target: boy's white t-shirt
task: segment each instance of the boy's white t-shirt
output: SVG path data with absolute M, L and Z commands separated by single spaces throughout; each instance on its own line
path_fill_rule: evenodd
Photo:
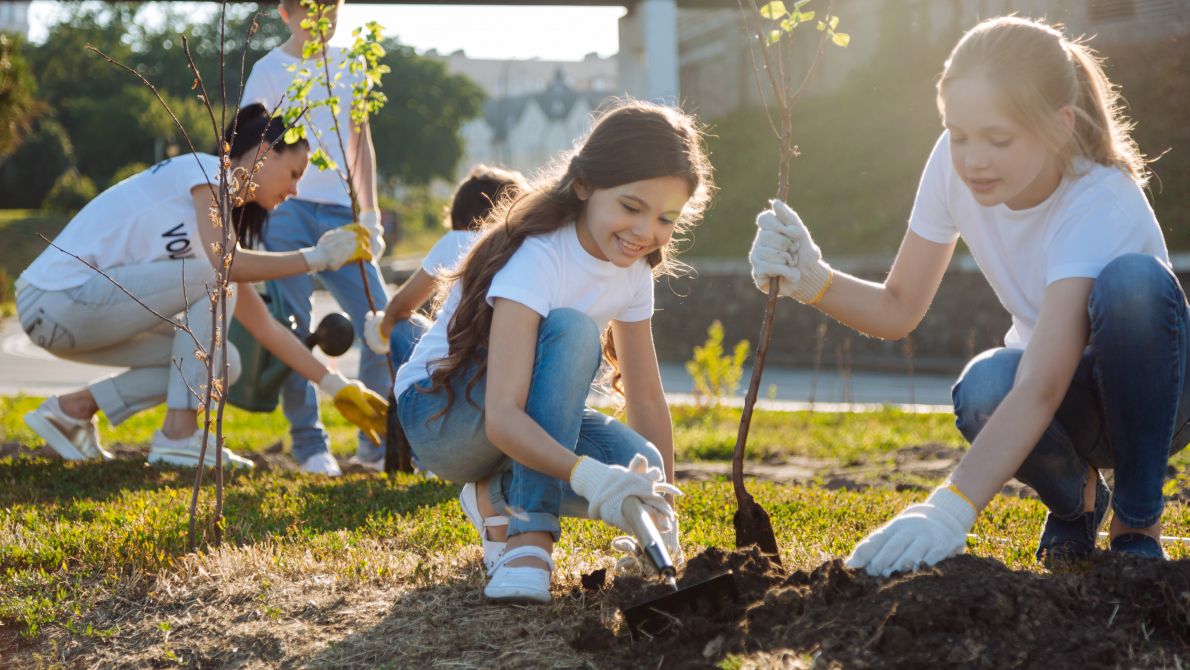
M 340 176 L 347 164 L 334 131 L 334 119 L 327 105 L 309 109 L 306 117 L 307 137 L 312 152 L 319 148 L 324 149 L 338 167 L 338 170 L 320 170 L 310 165 L 299 182 L 297 197 L 302 200 L 350 207 L 351 203 L 347 188 Z M 280 112 L 294 104 L 286 94 L 290 85 L 303 69 L 309 69 L 317 76 L 322 74 L 321 55 L 306 61 L 285 53 L 279 46 L 270 51 L 254 64 L 244 87 L 242 104 L 261 103 L 271 112 Z M 332 81 L 332 89 L 340 101 L 339 122 L 344 144 L 353 158 L 356 153 L 350 142 L 351 131 L 350 104 L 352 97 L 352 83 L 364 80 L 363 73 L 352 73 L 349 66 L 337 67 L 345 60 L 345 50 L 340 47 L 328 46 L 330 78 L 341 75 L 338 81 Z M 328 99 L 326 86 L 319 82 L 311 86 L 307 97 L 311 103 Z
M 654 307 L 652 268 L 642 259 L 625 268 L 594 258 L 581 246 L 575 225 L 570 223 L 551 233 L 527 238 L 502 269 L 494 275 L 486 297 L 490 305 L 497 298 L 509 299 L 526 306 L 545 318 L 552 310 L 566 308 L 578 310 L 591 318 L 602 333 L 610 321 L 635 322 L 651 318 Z M 429 378 L 438 361 L 448 355 L 447 329 L 460 299 L 459 285 L 456 281 L 437 320 L 416 346 L 408 362 L 400 368 L 394 381 L 394 393 L 397 398 L 413 384 Z
M 478 231 L 467 231 L 451 230 L 436 242 L 424 258 L 421 267 L 429 276 L 438 279 L 443 273 L 454 269 L 467 253 L 481 235 Z
M 1003 204 L 987 207 L 979 204 L 952 166 L 948 131 L 942 133 L 924 169 L 908 228 L 928 241 L 949 245 L 960 235 L 1014 323 L 1004 338 L 1006 347 L 1024 349 L 1038 321 L 1046 286 L 1065 278 L 1095 278 L 1110 261 L 1126 253 L 1149 254 L 1170 267 L 1168 252 L 1158 222 L 1140 187 L 1122 170 L 1083 160 L 1075 164 L 1075 177 L 1066 176 L 1052 195 L 1039 205 L 1025 210 L 1012 210 Z
M 53 241 L 55 245 L 85 260 L 101 270 L 166 260 L 184 259 L 210 265 L 207 254 L 200 249 L 195 206 L 191 192 L 193 187 L 217 181 L 219 174 L 219 162 L 217 156 L 195 153 L 172 157 L 125 179 L 100 194 L 77 213 Z M 26 282 L 47 292 L 78 287 L 98 274 L 78 260 L 49 246 L 21 275 Z

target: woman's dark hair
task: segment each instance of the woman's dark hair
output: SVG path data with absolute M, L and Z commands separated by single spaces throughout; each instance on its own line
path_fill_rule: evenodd
M 528 189 L 527 181 L 520 172 L 493 167 L 481 164 L 473 167 L 455 191 L 450 209 L 451 228 L 456 231 L 478 230 L 483 221 L 502 198 L 516 198 Z
M 308 144 L 304 138 L 288 145 L 284 140 L 286 128 L 281 116 L 272 117 L 263 104 L 255 103 L 242 107 L 225 129 L 222 139 L 229 147 L 229 157 L 234 160 L 251 151 L 254 158 L 255 153 L 262 142 L 267 143 L 269 152 L 282 152 L 291 150 L 297 146 L 307 150 Z M 268 215 L 268 211 L 254 202 L 248 202 L 233 208 L 232 215 L 234 230 L 241 246 L 251 249 L 261 237 Z M 219 155 L 218 146 L 214 154 Z
M 703 134 L 694 118 L 677 109 L 638 100 L 618 101 L 600 116 L 584 140 L 518 198 L 501 200 L 482 224 L 481 237 L 457 271 L 445 274 L 437 301 L 442 305 L 452 280 L 460 283 L 461 298 L 448 326 L 449 355 L 437 361 L 427 393 L 445 388 L 449 405 L 455 400 L 450 381 L 470 368 L 475 370 L 466 387 L 467 395 L 485 374 L 487 346 L 493 311 L 485 298 L 493 277 L 505 265 L 527 237 L 547 234 L 575 221 L 585 204 L 575 188 L 578 183 L 592 190 L 612 188 L 624 184 L 661 177 L 681 177 L 685 182 L 690 196 L 674 228 L 677 235 L 700 219 L 714 190 L 711 167 L 703 144 Z M 648 254 L 647 261 L 655 274 L 674 272 L 673 239 L 665 246 Z M 610 382 L 613 390 L 620 392 L 618 364 L 609 326 L 603 337 L 603 355 L 610 368 Z

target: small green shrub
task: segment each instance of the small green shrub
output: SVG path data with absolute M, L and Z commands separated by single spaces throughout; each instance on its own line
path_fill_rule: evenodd
M 46 197 L 42 205 L 44 209 L 58 211 L 76 211 L 80 209 L 96 196 L 98 192 L 94 182 L 88 177 L 72 169 L 62 174 L 53 185 Z
M 742 374 L 743 363 L 748 355 L 750 344 L 746 339 L 737 343 L 730 355 L 725 354 L 723 344 L 724 330 L 720 321 L 714 320 L 708 329 L 708 336 L 703 346 L 694 346 L 692 359 L 686 363 L 686 369 L 693 381 L 697 395 L 704 404 L 713 407 L 719 405 L 723 398 L 733 395 L 738 388 Z

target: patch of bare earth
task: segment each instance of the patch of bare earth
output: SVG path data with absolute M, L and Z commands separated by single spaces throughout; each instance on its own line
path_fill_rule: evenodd
M 493 605 L 484 601 L 478 548 L 469 548 L 453 556 L 420 557 L 377 542 L 351 546 L 331 564 L 312 560 L 297 549 L 264 544 L 222 549 L 181 560 L 174 569 L 153 579 L 130 577 L 107 591 L 75 627 L 101 632 L 89 637 L 59 630 L 45 635 L 33 646 L 23 645 L 13 633 L 0 636 L 0 668 L 173 668 L 565 668 L 610 667 L 566 644 L 578 615 L 600 621 L 601 602 L 590 602 L 578 584 L 578 575 L 595 565 L 563 565 L 557 574 L 572 576 L 555 582 L 555 600 L 548 606 Z

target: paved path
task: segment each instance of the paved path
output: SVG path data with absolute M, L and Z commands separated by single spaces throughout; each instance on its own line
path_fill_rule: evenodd
M 951 377 L 934 375 L 917 375 L 911 380 L 904 374 L 853 372 L 850 380 L 844 380 L 834 368 L 816 374 L 811 370 L 767 366 L 761 388 L 762 406 L 774 409 L 798 409 L 807 407 L 811 400 L 821 410 L 861 410 L 884 404 L 907 405 L 918 411 L 949 411 Z M 0 395 L 50 395 L 75 390 L 90 380 L 120 371 L 116 368 L 81 364 L 57 359 L 32 344 L 21 330 L 15 318 L 0 322 Z M 672 403 L 692 403 L 693 384 L 682 363 L 666 363 L 662 365 L 663 382 Z M 359 352 L 353 349 L 331 364 L 347 372 L 357 370 Z M 315 319 L 335 308 L 333 300 L 324 291 L 315 295 Z M 750 371 L 746 370 L 740 391 L 727 404 L 741 404 Z

